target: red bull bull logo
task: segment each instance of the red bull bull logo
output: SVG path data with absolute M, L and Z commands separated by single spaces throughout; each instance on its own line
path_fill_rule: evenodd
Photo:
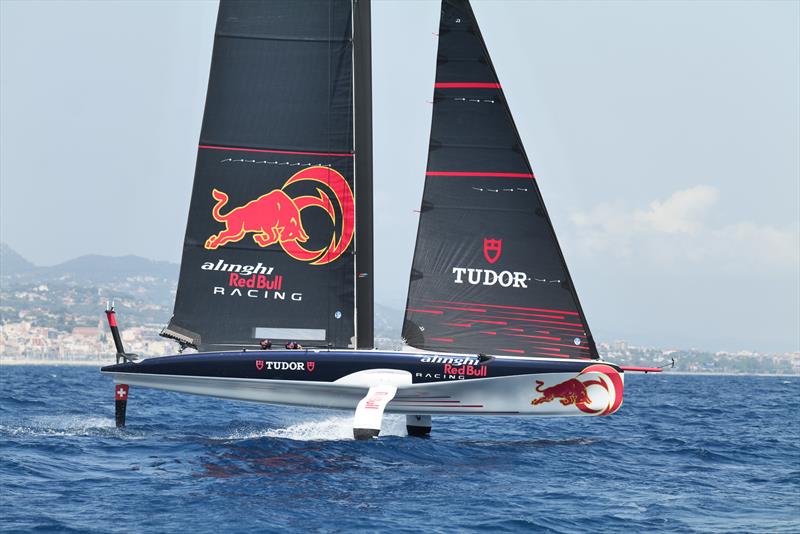
M 607 365 L 597 364 L 586 367 L 575 377 L 546 388 L 543 381 L 537 380 L 536 391 L 543 395 L 531 401 L 534 406 L 558 400 L 563 406 L 575 405 L 582 412 L 595 415 L 608 415 L 618 410 L 622 403 L 624 384 L 622 377 L 616 369 Z M 593 391 L 594 395 L 598 399 L 592 399 Z
M 213 250 L 231 243 L 239 242 L 249 234 L 258 246 L 265 247 L 279 244 L 287 254 L 295 259 L 315 265 L 324 265 L 337 259 L 350 245 L 354 234 L 355 208 L 352 190 L 343 176 L 331 167 L 315 166 L 300 171 L 288 179 L 280 189 L 275 189 L 241 206 L 234 208 L 223 214 L 222 210 L 228 202 L 229 196 L 216 188 L 211 192 L 216 203 L 211 212 L 215 221 L 225 224 L 225 229 L 207 238 L 204 247 L 209 250 Z M 314 207 L 324 210 L 336 229 L 337 223 L 337 211 L 334 206 L 334 202 L 338 205 L 341 216 L 341 228 L 338 239 L 335 231 L 328 246 L 316 250 L 305 248 L 304 244 L 310 240 L 302 219 L 303 210 Z M 309 195 L 292 198 L 284 191 L 287 187 L 301 182 L 311 182 L 315 187 L 318 196 Z

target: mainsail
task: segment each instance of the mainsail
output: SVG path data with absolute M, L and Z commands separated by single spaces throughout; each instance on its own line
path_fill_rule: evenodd
M 418 348 L 439 351 L 597 359 L 597 351 L 527 157 L 472 10 L 467 0 L 445 0 L 442 5 L 429 153 L 423 198 L 403 331 L 407 344 Z
M 174 314 L 163 334 L 202 350 L 251 348 L 266 338 L 279 342 L 290 340 L 309 345 L 339 347 L 372 347 L 372 306 L 356 320 L 356 279 L 360 301 L 372 302 L 371 247 L 356 255 L 356 242 L 371 241 L 371 136 L 369 26 L 369 3 L 346 0 L 270 0 L 266 1 L 222 0 L 219 9 L 207 96 Z

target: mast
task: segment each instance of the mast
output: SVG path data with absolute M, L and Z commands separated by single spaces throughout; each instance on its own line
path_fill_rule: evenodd
M 355 260 L 356 280 L 356 349 L 372 349 L 374 345 L 374 325 L 373 225 L 372 130 L 371 44 L 371 19 L 370 0 L 354 0 L 353 12 L 354 88 L 354 126 L 356 217 L 356 256 Z

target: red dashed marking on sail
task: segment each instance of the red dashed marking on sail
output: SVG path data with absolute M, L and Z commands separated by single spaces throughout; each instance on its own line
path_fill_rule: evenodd
M 564 327 L 555 326 L 551 325 L 546 326 L 551 330 L 560 330 L 565 331 L 571 336 L 586 337 L 585 332 L 582 328 Z M 557 332 L 555 332 L 556 335 L 561 335 Z
M 495 331 L 482 331 L 479 333 L 483 334 L 490 335 L 497 335 L 497 332 Z
M 453 89 L 468 88 L 491 89 L 500 89 L 501 87 L 500 83 L 482 82 L 438 82 L 433 86 L 438 89 Z
M 438 308 L 450 310 L 465 311 L 475 312 L 482 313 L 487 311 L 488 310 L 477 308 L 456 307 L 444 306 L 435 306 Z
M 490 308 L 506 309 L 527 311 L 546 312 L 558 314 L 579 316 L 579 313 L 570 311 L 552 309 L 538 308 L 534 308 L 488 304 L 470 302 L 450 301 L 444 301 L 431 299 L 429 302 L 443 303 L 483 307 Z
M 445 313 L 444 312 L 440 310 L 435 310 L 417 309 L 407 308 L 406 312 L 407 311 L 419 313 L 425 313 L 441 315 Z
M 531 319 L 519 317 L 486 316 L 485 317 L 500 319 L 537 323 L 542 323 L 559 325 L 583 328 L 583 325 L 579 323 L 570 323 L 562 321 L 551 320 L 535 319 Z M 547 326 L 550 328 L 559 328 L 554 326 Z
M 504 328 L 504 330 L 519 332 L 524 332 L 524 329 L 518 328 L 512 328 L 508 327 L 510 328 Z
M 453 338 L 441 338 L 431 337 L 433 338 L 429 338 L 433 341 L 437 341 L 447 343 L 452 343 L 454 342 Z
M 289 155 L 311 155 L 322 156 L 345 157 L 354 157 L 354 154 L 350 153 L 334 153 L 305 151 L 293 151 L 264 149 L 255 149 L 239 147 L 216 146 L 212 145 L 199 145 L 198 149 L 237 151 L 260 153 L 291 154 Z
M 493 310 L 497 313 L 502 313 L 506 314 L 523 316 L 528 317 L 537 317 L 545 319 L 554 319 L 563 320 L 568 318 L 564 315 L 560 315 L 538 314 L 526 312 L 509 311 L 503 310 Z
M 468 323 L 454 323 L 444 322 L 440 324 L 442 324 L 447 326 L 458 327 L 463 327 L 468 328 L 472 327 L 472 324 Z
M 561 341 L 561 338 L 557 337 L 545 336 L 540 336 L 525 334 L 508 334 L 506 335 L 517 337 L 519 337 L 541 339 L 556 341 Z
M 524 354 L 525 352 L 524 350 L 516 349 L 511 349 L 501 348 L 495 350 L 506 352 L 521 354 Z
M 509 324 L 505 321 L 495 321 L 483 320 L 479 320 L 475 319 L 477 320 L 472 320 L 472 322 L 477 323 L 489 324 L 500 325 L 505 325 Z
M 560 349 L 556 348 L 542 347 L 537 347 L 537 350 L 544 350 L 556 352 L 561 352 Z
M 467 172 L 445 171 L 427 171 L 425 176 L 440 176 L 463 177 L 484 177 L 507 178 L 528 178 L 532 179 L 536 177 L 531 173 L 521 173 L 499 172 Z

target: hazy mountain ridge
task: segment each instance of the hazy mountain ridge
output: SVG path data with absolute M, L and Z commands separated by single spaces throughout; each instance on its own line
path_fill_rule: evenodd
M 53 279 L 60 279 L 71 278 L 96 281 L 100 280 L 107 281 L 136 276 L 141 276 L 172 279 L 177 280 L 179 268 L 178 264 L 163 261 L 156 261 L 133 255 L 121 256 L 88 255 L 80 256 L 52 266 L 38 266 L 27 260 L 5 243 L 0 243 L 0 276 L 5 278 L 9 277 L 22 280 L 33 279 L 44 282 Z
M 0 242 L 0 276 L 5 275 L 10 275 L 25 272 L 27 272 L 36 268 L 37 267 L 8 246 L 6 243 Z
M 156 261 L 132 255 L 118 257 L 98 255 L 85 255 L 51 266 L 37 266 L 3 243 L 1 247 L 3 262 L 8 258 L 10 269 L 0 272 L 0 322 L 8 322 L 22 318 L 33 321 L 35 325 L 58 329 L 65 329 L 97 323 L 108 300 L 114 300 L 120 312 L 120 318 L 126 326 L 139 326 L 147 324 L 165 325 L 171 317 L 179 272 L 179 264 L 162 261 Z M 402 316 L 402 311 L 375 303 L 375 336 L 398 342 Z

